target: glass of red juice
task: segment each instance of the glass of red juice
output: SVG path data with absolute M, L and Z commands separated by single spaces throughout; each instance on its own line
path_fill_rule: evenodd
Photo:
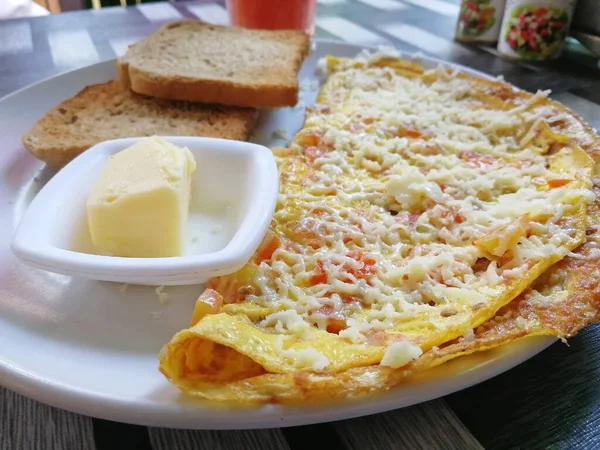
M 299 29 L 313 35 L 315 27 L 314 21 L 316 6 L 316 0 L 226 0 L 227 9 L 228 9 L 232 25 L 246 28 L 263 29 Z

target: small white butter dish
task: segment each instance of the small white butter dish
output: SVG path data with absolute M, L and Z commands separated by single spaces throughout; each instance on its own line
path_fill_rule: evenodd
M 35 197 L 21 220 L 13 238 L 12 252 L 26 264 L 51 272 L 97 280 L 134 284 L 167 285 L 195 284 L 206 282 L 209 278 L 237 271 L 249 260 L 264 236 L 274 213 L 279 187 L 277 166 L 270 149 L 256 144 L 212 138 L 188 137 L 162 137 L 177 146 L 189 148 L 198 164 L 192 183 L 192 197 L 188 222 L 186 255 L 180 257 L 158 258 L 125 258 L 96 254 L 91 239 L 87 219 L 86 202 L 109 157 L 145 138 L 132 138 L 107 141 L 94 146 L 79 156 L 57 173 Z

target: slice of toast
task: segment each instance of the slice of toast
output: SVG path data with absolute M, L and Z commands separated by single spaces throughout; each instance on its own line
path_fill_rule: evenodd
M 251 134 L 256 123 L 257 113 L 256 109 L 206 105 L 158 100 L 135 94 L 125 88 L 116 80 L 104 83 L 88 86 L 73 97 L 61 103 L 52 109 L 29 130 L 22 138 L 24 146 L 36 157 L 54 168 L 59 169 L 90 147 L 102 141 L 120 138 L 157 135 L 170 136 L 197 136 L 216 137 L 237 140 L 247 140 Z
M 146 38 L 130 47 L 125 55 L 117 61 L 118 80 L 135 92 L 159 98 L 262 108 L 270 108 L 296 105 L 298 99 L 298 72 L 309 51 L 310 44 L 308 35 L 302 31 L 288 30 L 279 31 L 246 29 L 213 25 L 196 20 L 182 20 L 164 26 Z

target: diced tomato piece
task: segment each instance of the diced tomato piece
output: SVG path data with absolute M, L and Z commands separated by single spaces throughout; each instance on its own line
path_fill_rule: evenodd
M 372 256 L 366 255 L 359 251 L 349 251 L 348 256 L 354 259 L 363 263 L 363 267 L 359 269 L 355 270 L 349 270 L 348 272 L 355 276 L 357 278 L 361 279 L 371 275 L 374 273 L 374 265 L 376 264 L 376 260 Z
M 555 180 L 550 180 L 547 182 L 549 187 L 552 188 L 556 188 L 564 186 L 573 180 L 565 179 L 553 179 Z
M 464 218 L 454 209 L 456 208 L 450 208 L 441 212 L 441 214 L 440 214 L 442 218 L 449 218 L 451 217 L 454 222 L 458 224 L 462 223 L 464 222 Z
M 303 244 L 308 246 L 315 250 L 319 248 L 323 245 L 323 239 L 315 233 L 310 231 L 305 231 L 301 232 L 298 232 L 295 236 L 299 243 Z
M 413 223 L 417 221 L 422 214 L 423 213 L 410 213 L 408 217 L 408 222 L 412 224 Z
M 423 155 L 428 156 L 432 155 L 436 155 L 440 153 L 440 147 L 436 144 L 428 143 L 424 145 L 416 147 L 411 149 L 412 152 Z
M 315 270 L 309 278 L 309 282 L 313 285 L 323 284 L 327 282 L 327 275 L 323 267 L 323 265 L 321 261 L 317 262 Z
M 361 268 L 356 271 L 356 274 L 357 278 L 364 278 L 368 276 L 373 275 L 374 271 L 373 270 L 374 263 L 372 264 L 366 264 Z
M 465 151 L 459 154 L 459 158 L 463 160 L 468 162 L 470 166 L 481 168 L 492 165 L 496 163 L 496 161 L 493 157 L 486 155 L 481 154 L 477 152 L 471 151 Z
M 346 272 L 354 277 L 358 279 L 363 279 L 374 274 L 374 268 L 376 261 L 374 257 L 365 254 L 359 251 L 353 250 L 348 253 L 349 257 L 363 263 L 363 266 L 358 269 L 353 269 L 346 267 Z M 323 262 L 318 261 L 315 269 L 309 277 L 309 281 L 311 285 L 323 284 L 328 281 L 326 272 L 323 267 Z M 346 278 L 339 280 L 345 283 L 351 283 L 353 282 L 352 278 L 346 277 Z M 356 301 L 352 297 L 349 301 Z
M 333 334 L 337 334 L 344 329 L 347 328 L 347 324 L 345 318 L 341 317 L 341 316 L 334 312 L 333 307 L 329 305 L 325 305 L 316 312 L 327 318 L 326 325 L 326 331 Z
M 363 131 L 365 127 L 361 124 L 357 124 L 351 123 L 352 124 L 347 124 L 343 126 L 343 129 L 346 131 L 354 133 L 358 132 Z
M 264 261 L 270 260 L 273 254 L 281 244 L 279 237 L 273 232 L 269 232 L 259 247 L 256 253 L 255 260 L 256 263 L 259 264 Z
M 320 217 L 324 216 L 327 212 L 327 211 L 325 208 L 321 207 L 316 207 L 312 209 L 311 214 L 316 216 Z
M 413 138 L 418 138 L 422 136 L 422 133 L 416 130 L 412 129 L 405 129 L 404 132 L 405 136 Z
M 370 329 L 363 333 L 365 337 L 368 344 L 373 345 L 384 345 L 386 340 L 386 333 L 381 330 Z
M 356 298 L 352 296 L 346 295 L 340 295 L 341 298 L 343 303 L 345 304 L 349 304 L 358 302 L 360 301 Z
M 399 213 L 396 217 L 398 221 L 402 222 L 406 222 L 410 224 L 414 223 L 418 220 L 422 213 L 409 213 L 404 211 L 404 212 Z
M 494 14 L 494 9 L 492 8 L 487 8 L 481 13 L 481 17 L 486 18 Z
M 329 317 L 327 320 L 327 329 L 326 327 L 327 332 L 334 334 L 339 334 L 339 332 L 347 328 L 347 324 L 345 320 L 345 319 L 340 318 L 336 317 Z
M 405 126 L 400 126 L 397 132 L 398 137 L 401 137 L 418 138 L 424 135 L 423 134 L 417 130 L 411 128 L 403 127 Z
M 334 311 L 332 305 L 325 305 L 316 312 L 327 317 L 327 325 L 326 329 L 328 333 L 337 334 L 343 329 L 347 328 L 347 324 L 344 318 L 337 315 Z
M 304 152 L 305 155 L 309 161 L 313 162 L 317 159 L 323 156 L 326 152 L 322 149 L 319 148 L 315 146 L 310 146 L 305 149 Z
M 493 90 L 491 93 L 498 98 L 502 100 L 507 100 L 516 98 L 519 94 L 508 86 L 503 86 Z
M 363 253 L 360 251 L 356 250 L 352 250 L 348 252 L 348 256 L 354 259 L 358 260 L 362 257 Z
M 333 307 L 330 305 L 323 305 L 317 312 L 319 313 L 326 316 L 331 316 L 329 315 L 333 314 Z
M 532 37 L 528 39 L 528 42 L 529 46 L 532 50 L 537 51 L 539 48 L 539 46 L 537 42 L 534 37 Z

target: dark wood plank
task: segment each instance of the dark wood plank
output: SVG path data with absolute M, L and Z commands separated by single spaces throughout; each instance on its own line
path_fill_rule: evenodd
M 96 450 L 152 450 L 147 427 L 120 423 L 99 419 L 93 419 L 93 427 Z
M 338 422 L 333 425 L 347 448 L 351 450 L 373 449 L 382 450 L 450 450 L 454 449 L 471 450 L 479 450 L 483 448 L 477 440 L 443 400 L 437 400 L 398 410 L 366 417 Z
M 345 445 L 342 439 L 330 423 L 291 427 L 281 429 L 291 450 L 299 450 L 323 448 L 329 450 L 345 450 Z M 319 445 L 315 445 L 315 437 L 318 437 Z
M 5 450 L 95 450 L 92 426 L 92 419 L 88 417 L 71 413 L 49 406 L 40 403 L 3 388 L 0 388 L 0 449 Z
M 479 385 L 447 397 L 448 402 L 459 417 L 487 450 L 540 449 L 564 449 L 583 450 L 600 448 L 600 323 L 587 328 L 578 336 L 569 340 L 569 346 L 557 343 L 530 360 L 506 373 Z
M 151 442 L 154 450 L 204 450 L 290 450 L 281 430 L 276 429 L 262 430 L 233 430 L 229 431 L 191 430 L 180 430 L 161 428 L 150 428 L 149 433 Z

